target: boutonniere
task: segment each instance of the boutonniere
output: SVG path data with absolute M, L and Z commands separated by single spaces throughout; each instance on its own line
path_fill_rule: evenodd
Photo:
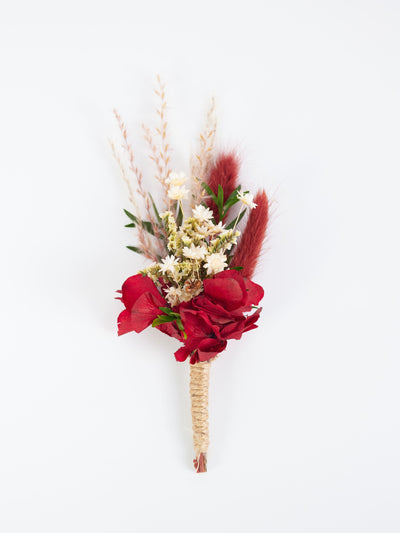
M 157 113 L 160 124 L 153 130 L 143 126 L 144 137 L 148 145 L 150 158 L 154 166 L 154 179 L 159 183 L 160 195 L 155 199 L 145 188 L 142 172 L 138 169 L 125 124 L 119 114 L 115 113 L 121 135 L 121 145 L 111 144 L 112 151 L 127 185 L 130 207 L 126 209 L 127 227 L 135 231 L 136 241 L 127 247 L 151 262 L 123 283 L 119 297 L 124 307 L 118 318 L 118 334 L 139 333 L 150 326 L 177 340 L 176 361 L 190 361 L 190 393 L 195 456 L 194 465 L 197 472 L 206 472 L 209 438 L 208 415 L 208 390 L 211 363 L 227 348 L 228 341 L 241 339 L 243 335 L 256 327 L 262 309 L 259 305 L 264 295 L 263 288 L 252 280 L 265 237 L 268 222 L 269 202 L 264 189 L 253 194 L 241 183 L 239 161 L 235 153 L 218 152 L 215 147 L 216 122 L 214 101 L 208 114 L 205 130 L 201 133 L 198 152 L 192 155 L 189 172 L 184 172 L 173 167 L 168 136 L 167 108 L 164 85 L 158 77 L 157 95 L 159 102 Z

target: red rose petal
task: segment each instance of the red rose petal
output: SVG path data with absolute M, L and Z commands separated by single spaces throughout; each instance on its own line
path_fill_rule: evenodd
M 176 361 L 182 362 L 185 361 L 190 354 L 191 352 L 184 346 L 180 348 L 174 353 Z
M 186 333 L 188 337 L 193 338 L 202 338 L 209 335 L 219 336 L 219 330 L 217 326 L 212 324 L 207 314 L 202 311 L 197 310 L 193 310 L 185 308 L 180 308 L 181 319 Z
M 246 289 L 244 279 L 235 271 L 228 270 L 218 274 L 213 278 L 204 280 L 204 294 L 222 304 L 227 310 L 233 310 L 245 305 L 247 297 Z
M 166 334 L 179 340 L 182 340 L 182 334 L 177 327 L 175 322 L 166 322 L 155 327 L 165 334 Z
M 245 283 L 247 294 L 246 305 L 258 305 L 258 304 L 263 297 L 264 295 L 264 289 L 259 285 L 251 281 L 252 280 L 245 279 Z
M 160 294 L 157 288 L 152 280 L 147 276 L 143 276 L 142 274 L 138 274 L 128 278 L 122 286 L 122 300 L 127 310 L 131 310 L 134 304 L 142 294 L 147 292 L 151 294 L 157 299 L 161 302 L 160 305 L 161 307 L 165 301 Z
M 244 330 L 245 324 L 245 322 L 246 321 L 242 320 L 237 322 L 233 322 L 225 326 L 221 331 L 221 337 L 225 339 L 234 339 L 239 340 L 241 337 Z
M 222 340 L 210 338 L 205 338 L 199 343 L 198 350 L 199 361 L 206 361 L 211 359 L 221 352 L 226 348 L 227 344 L 227 340 Z
M 127 333 L 133 331 L 133 325 L 131 321 L 131 315 L 129 311 L 125 310 L 124 310 L 119 314 L 118 319 L 118 335 L 122 335 Z

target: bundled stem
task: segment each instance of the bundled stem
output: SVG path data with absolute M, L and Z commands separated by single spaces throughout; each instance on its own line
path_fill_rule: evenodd
M 209 443 L 208 401 L 209 389 L 209 375 L 211 363 L 207 361 L 190 365 L 190 386 L 191 406 L 193 433 L 193 439 L 195 452 L 194 467 L 198 473 L 206 472 L 207 454 Z

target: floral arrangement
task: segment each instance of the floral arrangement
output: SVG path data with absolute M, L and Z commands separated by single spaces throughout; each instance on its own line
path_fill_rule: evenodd
M 158 110 L 159 124 L 154 131 L 143 125 L 144 137 L 149 147 L 150 157 L 155 166 L 155 177 L 161 186 L 163 209 L 158 208 L 151 194 L 144 189 L 142 174 L 137 167 L 125 125 L 117 111 L 115 115 L 122 137 L 121 147 L 111 143 L 111 148 L 128 188 L 131 210 L 124 210 L 130 222 L 125 226 L 136 230 L 137 244 L 128 248 L 150 260 L 150 264 L 124 282 L 119 297 L 125 308 L 118 317 L 118 335 L 133 331 L 138 333 L 151 326 L 181 342 L 174 355 L 177 361 L 190 361 L 190 387 L 195 458 L 194 465 L 197 472 L 206 472 L 209 439 L 208 420 L 208 391 L 210 364 L 227 346 L 228 339 L 241 339 L 243 334 L 255 328 L 261 312 L 260 302 L 264 294 L 262 287 L 251 280 L 261 252 L 268 221 L 269 204 L 265 191 L 261 190 L 254 195 L 242 189 L 239 179 L 239 161 L 235 153 L 217 153 L 215 147 L 216 122 L 214 100 L 208 114 L 206 128 L 201 134 L 198 153 L 192 156 L 189 176 L 182 172 L 173 172 L 171 168 L 171 150 L 168 137 L 167 109 L 164 84 L 157 78 Z

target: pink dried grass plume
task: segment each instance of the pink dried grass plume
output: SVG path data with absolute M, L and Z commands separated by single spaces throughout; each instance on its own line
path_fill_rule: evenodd
M 162 185 L 164 196 L 164 201 L 166 209 L 171 209 L 171 201 L 168 197 L 168 186 L 166 181 L 171 171 L 170 165 L 171 159 L 171 150 L 168 138 L 167 102 L 166 97 L 166 86 L 159 76 L 157 76 L 157 87 L 154 91 L 160 101 L 156 112 L 159 119 L 159 124 L 153 133 L 147 126 L 143 125 L 144 137 L 150 149 L 150 158 L 154 163 L 156 167 L 156 178 Z
M 230 267 L 244 267 L 240 272 L 244 277 L 251 279 L 253 276 L 261 253 L 263 244 L 266 236 L 266 232 L 269 218 L 269 202 L 265 190 L 261 189 L 255 196 L 254 201 L 257 205 L 256 209 L 251 210 L 247 223 L 235 251 Z

